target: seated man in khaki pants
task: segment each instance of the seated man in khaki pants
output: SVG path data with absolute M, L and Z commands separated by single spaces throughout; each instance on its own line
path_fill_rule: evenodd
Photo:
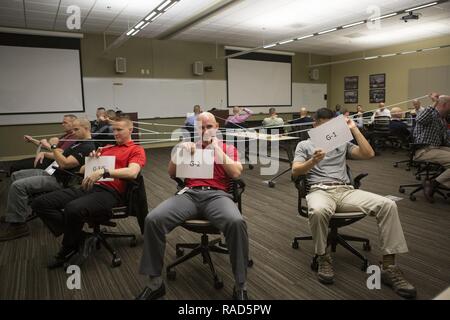
M 331 257 L 327 250 L 327 241 L 329 220 L 336 210 L 343 211 L 359 211 L 376 217 L 379 231 L 381 249 L 383 253 L 381 275 L 381 281 L 392 288 L 398 294 L 403 297 L 412 298 L 416 296 L 416 289 L 403 276 L 402 272 L 395 263 L 395 254 L 404 253 L 408 251 L 395 202 L 379 195 L 353 188 L 348 177 L 346 167 L 346 157 L 357 160 L 371 159 L 375 152 L 351 119 L 347 119 L 347 124 L 356 140 L 358 146 L 349 142 L 326 153 L 321 149 L 316 149 L 310 139 L 302 141 L 297 145 L 292 171 L 294 176 L 307 175 L 307 182 L 310 187 L 310 191 L 306 198 L 308 205 L 309 222 L 315 247 L 315 252 L 318 256 L 318 280 L 326 285 L 334 282 L 334 274 Z M 323 107 L 316 112 L 315 121 L 315 127 L 324 124 L 335 116 L 332 111 Z
M 447 132 L 447 115 L 450 111 L 450 96 L 442 95 L 438 98 L 432 94 L 430 96 L 435 103 L 433 106 L 429 106 L 416 117 L 416 125 L 413 133 L 414 143 L 425 145 L 415 153 L 414 160 L 423 161 L 429 161 L 441 164 L 446 170 L 433 180 L 426 180 L 424 187 L 424 194 L 429 202 L 434 202 L 433 194 L 437 186 L 442 185 L 450 189 L 450 145 Z

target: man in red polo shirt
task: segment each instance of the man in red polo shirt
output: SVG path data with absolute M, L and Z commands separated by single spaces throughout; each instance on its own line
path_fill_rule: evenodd
M 140 272 L 149 276 L 147 285 L 137 299 L 142 300 L 157 299 L 165 294 L 165 286 L 161 278 L 166 240 L 166 234 L 185 221 L 193 218 L 200 214 L 224 233 L 230 253 L 230 258 L 235 279 L 235 287 L 233 291 L 233 298 L 240 300 L 247 299 L 246 278 L 248 259 L 248 243 L 247 226 L 240 212 L 227 191 L 230 180 L 239 177 L 243 169 L 238 157 L 237 151 L 234 147 L 218 140 L 215 134 L 218 128 L 214 115 L 208 112 L 202 112 L 197 119 L 197 123 L 202 131 L 202 139 L 199 146 L 191 142 L 182 143 L 179 147 L 195 152 L 196 148 L 212 148 L 215 154 L 213 179 L 185 179 L 186 188 L 162 203 L 150 212 L 146 218 L 145 223 L 143 256 L 141 261 Z M 173 158 L 169 163 L 168 173 L 172 177 L 176 176 L 176 162 Z
M 35 199 L 32 203 L 32 207 L 35 212 L 56 236 L 64 233 L 61 249 L 52 261 L 48 264 L 48 268 L 56 268 L 64 265 L 79 249 L 83 239 L 82 229 L 85 222 L 85 217 L 100 216 L 110 213 L 112 208 L 119 204 L 126 191 L 126 180 L 131 180 L 136 178 L 146 162 L 145 150 L 132 142 L 131 135 L 134 124 L 126 117 L 115 118 L 113 125 L 113 131 L 116 145 L 109 145 L 97 151 L 96 156 L 116 156 L 115 170 L 98 169 L 83 180 L 81 187 L 69 188 L 45 194 Z M 114 178 L 113 181 L 97 181 L 102 178 Z M 80 171 L 84 172 L 84 166 Z M 65 209 L 63 214 L 60 210 Z

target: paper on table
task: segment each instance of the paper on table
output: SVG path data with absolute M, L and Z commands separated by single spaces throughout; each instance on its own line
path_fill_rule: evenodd
M 179 148 L 176 154 L 176 176 L 182 178 L 207 179 L 212 179 L 214 174 L 214 150 L 208 149 L 196 149 L 193 155 L 187 150 Z
M 324 152 L 328 152 L 354 139 L 343 115 L 341 115 L 319 126 L 308 131 L 308 133 L 315 147 L 320 148 L 324 150 Z
M 114 156 L 101 156 L 99 157 L 85 157 L 85 172 L 84 177 L 88 177 L 89 176 L 95 171 L 102 168 L 105 168 L 109 170 L 113 170 L 115 167 L 115 161 L 116 157 Z M 97 181 L 112 181 L 115 179 L 111 178 L 107 178 L 105 179 L 101 178 L 101 179 Z

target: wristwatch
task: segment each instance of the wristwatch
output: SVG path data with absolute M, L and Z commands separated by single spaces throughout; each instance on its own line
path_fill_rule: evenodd
M 51 146 L 51 150 L 53 150 L 57 148 L 57 145 L 56 144 L 52 144 Z
M 103 179 L 110 178 L 110 173 L 108 169 L 104 168 L 104 172 L 102 176 Z

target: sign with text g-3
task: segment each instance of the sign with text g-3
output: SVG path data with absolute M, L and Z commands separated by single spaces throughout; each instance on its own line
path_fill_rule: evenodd
M 210 179 L 212 179 L 214 174 L 214 150 L 210 149 L 196 149 L 193 155 L 190 151 L 182 148 L 178 148 L 176 155 L 176 176 L 180 178 Z
M 311 129 L 308 133 L 315 147 L 320 148 L 324 150 L 324 152 L 328 152 L 354 139 L 343 115 L 341 115 L 315 128 Z
M 99 169 L 105 168 L 109 170 L 113 170 L 115 167 L 115 161 L 116 157 L 114 156 L 101 156 L 99 157 L 85 157 L 85 173 L 84 177 L 88 177 L 89 176 L 94 172 Z M 109 178 L 103 179 L 103 178 L 98 181 L 113 181 L 114 179 L 113 178 Z

